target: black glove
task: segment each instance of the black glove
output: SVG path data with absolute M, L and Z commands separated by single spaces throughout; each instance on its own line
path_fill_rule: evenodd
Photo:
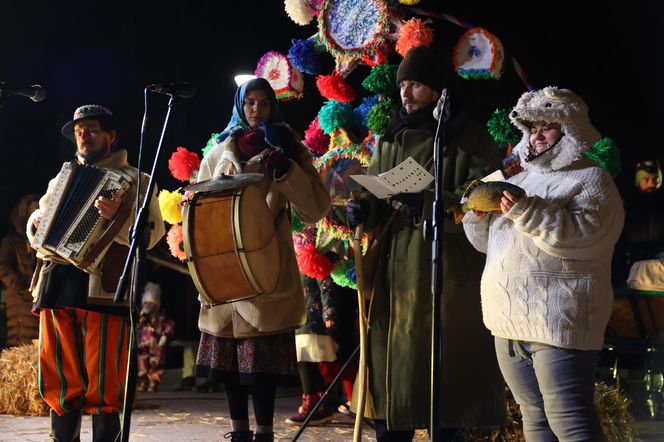
M 352 200 L 348 202 L 346 209 L 346 215 L 349 226 L 353 228 L 365 222 L 368 216 L 369 212 L 369 202 L 363 198 L 359 200 Z
M 391 200 L 400 202 L 405 208 L 406 212 L 408 216 L 416 219 L 420 219 L 422 214 L 423 204 L 423 195 L 420 191 L 420 193 L 401 193 L 391 196 Z
M 290 162 L 285 153 L 281 150 L 273 149 L 264 157 L 263 161 L 265 165 L 271 173 L 273 173 L 276 178 L 280 178 L 287 173 L 290 167 Z

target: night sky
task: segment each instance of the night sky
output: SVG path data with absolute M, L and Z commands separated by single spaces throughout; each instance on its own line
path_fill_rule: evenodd
M 173 190 L 178 184 L 167 171 L 166 161 L 177 145 L 200 151 L 212 132 L 220 132 L 229 120 L 235 86 L 232 78 L 236 73 L 253 71 L 259 58 L 270 49 L 287 53 L 293 39 L 307 38 L 317 31 L 315 24 L 302 27 L 293 23 L 285 13 L 282 0 L 192 1 L 36 2 L 5 0 L 1 12 L 3 24 L 0 28 L 0 81 L 22 85 L 41 84 L 47 88 L 47 99 L 37 104 L 23 97 L 11 97 L 0 110 L 0 148 L 3 170 L 0 188 L 5 203 L 0 212 L 0 233 L 6 229 L 9 209 L 21 195 L 32 192 L 42 194 L 48 181 L 72 155 L 75 148 L 60 135 L 60 127 L 69 119 L 77 105 L 94 103 L 108 106 L 122 121 L 121 144 L 129 149 L 135 164 L 143 111 L 143 90 L 148 84 L 175 81 L 190 81 L 199 89 L 195 98 L 180 101 L 172 116 L 157 175 L 159 186 Z M 417 6 L 445 13 L 489 30 L 501 40 L 509 56 L 517 58 L 535 89 L 550 85 L 573 89 L 589 103 L 592 121 L 602 134 L 615 140 L 622 151 L 624 171 L 618 182 L 630 182 L 635 161 L 663 152 L 658 129 L 663 124 L 662 87 L 661 29 L 664 22 L 653 1 L 635 2 L 564 1 L 554 2 L 509 2 L 423 1 Z M 475 117 L 483 123 L 495 107 L 512 107 L 525 88 L 508 62 L 501 81 L 467 81 L 463 84 Z M 295 129 L 303 133 L 324 101 L 310 76 L 305 79 L 305 98 L 282 104 L 282 112 Z M 149 94 L 148 127 L 144 143 L 145 157 L 151 164 L 167 107 L 167 97 Z M 447 22 L 435 21 L 436 46 L 451 47 L 464 30 Z M 369 73 L 368 68 L 360 68 L 349 77 L 349 82 L 357 84 Z

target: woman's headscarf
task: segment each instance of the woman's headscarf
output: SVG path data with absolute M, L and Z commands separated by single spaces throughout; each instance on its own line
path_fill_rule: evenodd
M 265 141 L 275 148 L 281 149 L 281 141 L 276 129 L 277 126 L 286 124 L 279 110 L 275 93 L 268 81 L 266 79 L 258 77 L 242 84 L 237 90 L 234 99 L 234 104 L 231 118 L 227 126 L 224 130 L 217 138 L 217 143 L 220 143 L 231 135 L 238 134 L 250 127 L 244 115 L 243 107 L 246 91 L 261 90 L 265 92 L 270 101 L 270 115 L 267 122 L 261 122 L 260 128 L 265 135 Z

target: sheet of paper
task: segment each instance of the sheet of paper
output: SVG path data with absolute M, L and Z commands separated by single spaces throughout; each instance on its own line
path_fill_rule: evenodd
M 368 190 L 378 198 L 386 198 L 392 195 L 400 193 L 416 193 L 425 189 L 435 178 L 423 167 L 409 156 L 407 159 L 392 169 L 377 176 L 363 175 L 351 175 L 352 178 Z
M 351 175 L 351 178 L 360 184 L 366 189 L 370 192 L 377 197 L 382 199 L 390 196 L 394 194 L 391 188 L 382 182 L 380 178 L 376 176 L 370 175 Z
M 481 177 L 481 181 L 485 182 L 504 181 L 505 181 L 505 178 L 501 170 L 497 170 L 482 178 Z

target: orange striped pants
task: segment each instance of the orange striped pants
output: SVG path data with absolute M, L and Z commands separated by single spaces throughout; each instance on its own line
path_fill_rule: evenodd
M 75 410 L 82 410 L 88 414 L 104 414 L 118 412 L 122 409 L 128 352 L 128 318 L 83 310 L 67 309 L 40 309 L 39 382 L 40 392 L 48 406 L 59 415 Z

